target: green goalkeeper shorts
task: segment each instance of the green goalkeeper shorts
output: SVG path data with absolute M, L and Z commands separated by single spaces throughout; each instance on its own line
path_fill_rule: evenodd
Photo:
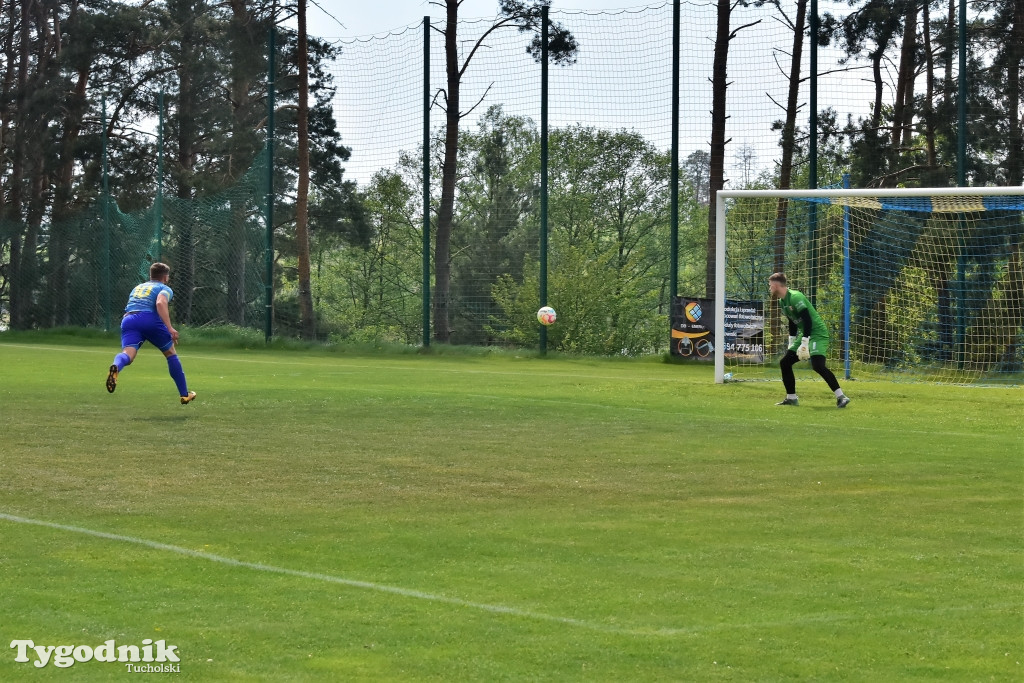
M 827 356 L 829 348 L 829 337 L 813 335 L 809 339 L 808 348 L 810 356 L 819 355 Z M 799 347 L 802 339 L 798 337 L 790 348 L 795 352 Z
M 809 339 L 808 349 L 811 356 L 818 355 L 827 356 L 829 347 L 829 338 L 826 336 L 811 336 Z

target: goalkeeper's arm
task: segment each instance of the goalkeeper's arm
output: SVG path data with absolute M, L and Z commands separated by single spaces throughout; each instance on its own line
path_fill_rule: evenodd
M 789 326 L 789 336 L 794 338 L 798 336 L 799 327 L 803 327 L 803 332 L 802 337 L 810 337 L 813 323 L 809 311 L 806 309 L 800 312 L 800 326 L 794 321 L 790 319 L 788 320 Z
M 810 331 L 812 327 L 812 322 L 808 311 L 804 310 L 801 314 L 800 321 L 804 331 L 803 335 L 798 335 L 800 326 L 794 321 L 790 319 L 788 321 L 790 348 L 795 351 L 801 336 L 805 338 L 810 337 Z
M 800 345 L 796 350 L 797 356 L 800 360 L 808 360 L 810 356 L 808 347 L 808 343 L 812 328 L 812 322 L 809 310 L 805 309 L 801 313 L 801 322 L 803 325 L 803 333 Z
M 803 360 L 806 353 L 806 343 L 810 336 L 812 328 L 812 321 L 809 311 L 805 309 L 801 312 L 800 319 L 803 329 L 803 334 L 798 338 L 799 327 L 797 323 L 790 319 L 789 324 L 790 350 L 796 352 Z M 799 353 L 802 348 L 805 353 Z

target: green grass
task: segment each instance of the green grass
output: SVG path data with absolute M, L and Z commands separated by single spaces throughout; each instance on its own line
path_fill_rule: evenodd
M 233 349 L 197 341 L 179 348 L 197 403 L 181 407 L 161 355 L 145 347 L 112 396 L 103 389 L 106 368 L 117 349 L 112 337 L 0 336 L 0 616 L 0 680 L 64 680 L 66 670 L 15 663 L 12 639 L 55 645 L 139 644 L 146 637 L 178 646 L 182 678 L 201 680 L 693 680 L 1021 680 L 1024 660 L 1024 446 L 1021 390 L 852 382 L 845 387 L 855 402 L 841 412 L 822 382 L 802 382 L 800 408 L 778 408 L 779 383 L 711 384 L 709 369 L 647 361 L 518 358 L 511 353 L 474 356 Z M 125 675 L 124 664 L 76 663 L 77 680 L 107 680 Z M 12 516 L 79 530 L 14 521 Z

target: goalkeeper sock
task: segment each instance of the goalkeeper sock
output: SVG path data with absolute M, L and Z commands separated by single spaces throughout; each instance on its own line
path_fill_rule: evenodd
M 179 392 L 179 396 L 188 396 L 188 392 L 187 383 L 183 369 L 177 354 L 167 357 L 167 361 L 169 372 L 175 383 Z
M 845 395 L 842 389 L 838 388 L 834 391 L 834 395 L 838 398 L 842 397 Z
M 787 394 L 786 397 L 788 399 L 794 399 L 794 400 L 798 399 L 798 395 L 794 393 L 795 394 Z

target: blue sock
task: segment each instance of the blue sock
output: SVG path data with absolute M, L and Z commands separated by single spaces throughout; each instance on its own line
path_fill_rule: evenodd
M 187 396 L 189 392 L 187 386 L 186 378 L 178 356 L 175 354 L 167 358 L 169 372 L 175 383 L 178 389 L 180 396 Z
M 131 364 L 131 358 L 125 353 L 121 352 L 115 356 L 113 364 L 117 367 L 118 372 L 122 371 L 127 365 Z

